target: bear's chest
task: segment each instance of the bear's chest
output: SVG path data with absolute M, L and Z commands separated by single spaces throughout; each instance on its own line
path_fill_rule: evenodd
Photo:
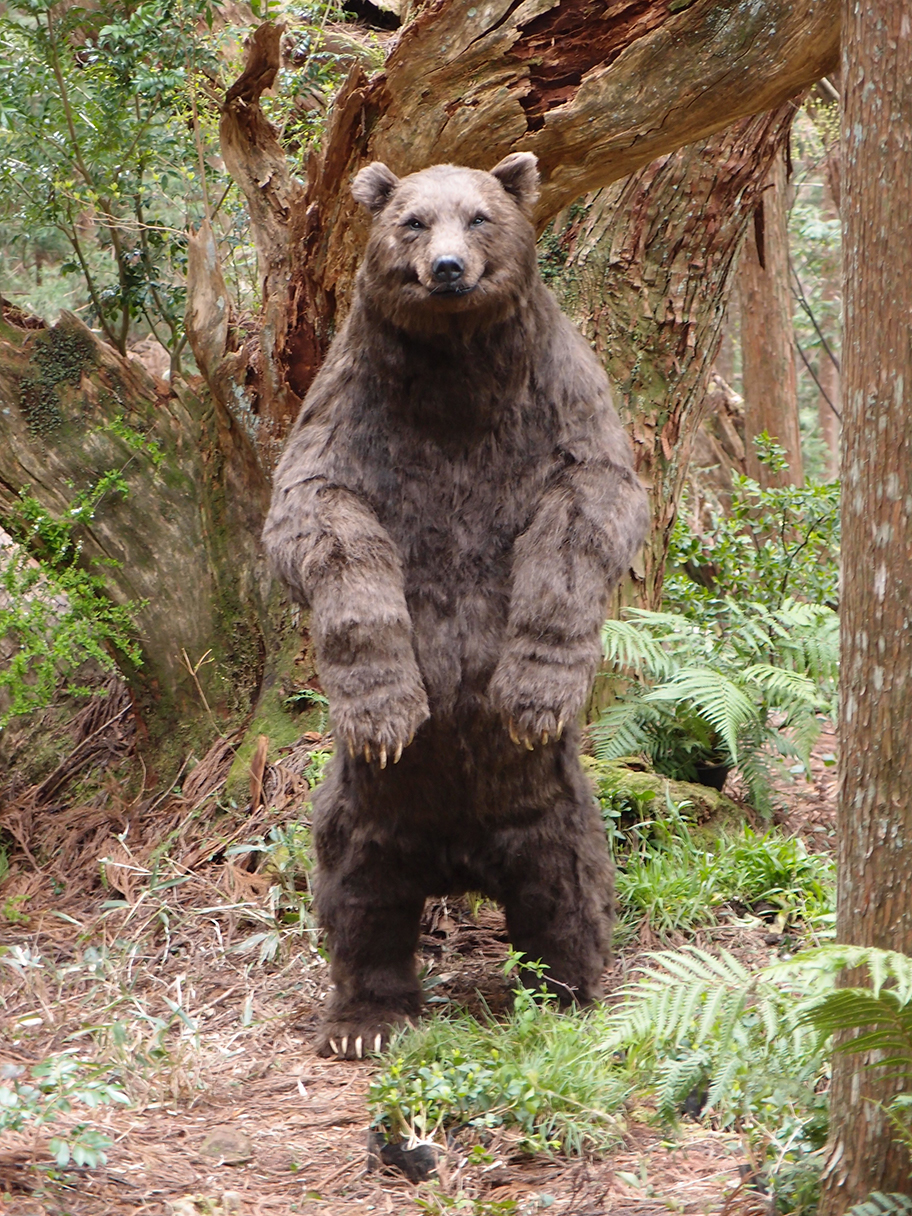
M 514 540 L 528 527 L 542 495 L 564 466 L 553 438 L 541 427 L 517 424 L 492 427 L 464 443 L 457 434 L 443 440 L 410 427 L 386 431 L 382 441 L 374 435 L 368 459 L 365 451 L 360 460 L 362 492 L 398 547 L 407 571 L 437 576 L 444 582 L 506 575 Z

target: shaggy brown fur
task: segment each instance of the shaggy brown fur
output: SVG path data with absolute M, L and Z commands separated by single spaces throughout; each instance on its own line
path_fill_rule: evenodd
M 594 997 L 610 946 L 612 874 L 599 815 L 579 762 L 577 719 L 592 683 L 609 589 L 629 566 L 647 527 L 646 504 L 601 366 L 539 279 L 530 211 L 539 183 L 533 155 L 514 153 L 489 174 L 442 164 L 400 180 L 379 163 L 358 174 L 352 192 L 375 216 L 351 312 L 305 402 L 278 469 L 264 540 L 295 597 L 310 605 L 319 664 L 340 749 L 314 799 L 318 913 L 327 930 L 335 985 L 322 1031 L 321 1050 L 351 1057 L 373 1048 L 390 1026 L 420 1012 L 421 996 L 413 959 L 425 897 L 476 889 L 503 903 L 513 946 L 549 966 L 548 978 L 566 998 Z

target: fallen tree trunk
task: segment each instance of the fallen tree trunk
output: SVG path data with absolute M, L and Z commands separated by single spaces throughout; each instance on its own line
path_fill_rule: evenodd
M 539 157 L 544 184 L 537 211 L 538 228 L 582 194 L 620 180 L 659 157 L 716 132 L 740 118 L 775 108 L 833 68 L 838 55 L 839 9 L 835 0 L 770 0 L 751 6 L 705 0 L 670 6 L 666 0 L 526 0 L 499 0 L 482 6 L 470 0 L 436 0 L 403 29 L 381 73 L 369 80 L 357 65 L 336 98 L 320 152 L 309 157 L 306 187 L 294 179 L 276 136 L 258 107 L 261 94 L 274 82 L 281 54 L 280 27 L 261 26 L 251 44 L 247 69 L 227 94 L 220 125 L 225 164 L 247 197 L 260 264 L 266 322 L 235 386 L 256 421 L 257 445 L 265 465 L 271 468 L 288 426 L 318 368 L 347 298 L 367 228 L 347 188 L 355 172 L 371 159 L 385 160 L 400 175 L 434 162 L 449 161 L 487 169 L 510 150 L 529 150 Z

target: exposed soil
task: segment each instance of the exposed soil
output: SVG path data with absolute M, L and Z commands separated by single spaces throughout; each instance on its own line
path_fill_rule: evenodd
M 266 904 L 273 876 L 246 868 L 253 855 L 226 855 L 226 842 L 253 839 L 274 824 L 299 817 L 300 767 L 287 757 L 283 773 L 266 772 L 263 788 L 270 806 L 244 825 L 218 814 L 211 794 L 226 770 L 224 753 L 193 788 L 195 803 L 172 798 L 154 805 L 120 806 L 112 793 L 92 807 L 57 807 L 20 798 L 0 811 L 0 829 L 12 840 L 10 873 L 2 885 L 0 1004 L 0 1077 L 68 1048 L 122 1065 L 132 1105 L 78 1109 L 49 1128 L 5 1134 L 0 1150 L 1 1216 L 164 1216 L 437 1212 L 448 1196 L 484 1201 L 452 1211 L 589 1216 L 605 1213 L 741 1213 L 765 1210 L 763 1197 L 748 1187 L 749 1171 L 740 1137 L 684 1121 L 673 1142 L 640 1111 L 629 1110 L 623 1146 L 601 1160 L 529 1158 L 505 1132 L 492 1144 L 493 1165 L 470 1168 L 456 1149 L 441 1163 L 438 1183 L 414 1185 L 398 1173 L 368 1172 L 366 1093 L 377 1062 L 344 1063 L 317 1059 L 311 1048 L 313 1026 L 329 979 L 311 932 L 286 933 L 275 961 L 258 962 L 275 921 Z M 472 1010 L 483 1001 L 497 1014 L 509 995 L 502 971 L 507 944 L 501 912 L 485 904 L 474 918 L 462 901 L 428 906 L 421 946 L 425 965 L 442 980 L 432 991 Z M 786 788 L 780 823 L 816 850 L 832 848 L 835 807 L 834 737 L 826 731 L 815 749 L 813 782 Z M 78 1122 L 80 1111 L 113 1140 L 105 1167 L 52 1171 L 47 1139 L 59 1128 Z M 686 939 L 725 947 L 750 964 L 768 963 L 778 950 L 775 933 L 735 917 Z M 606 979 L 609 990 L 623 982 L 658 941 L 648 931 L 624 948 Z M 154 861 L 155 846 L 169 836 L 169 860 Z

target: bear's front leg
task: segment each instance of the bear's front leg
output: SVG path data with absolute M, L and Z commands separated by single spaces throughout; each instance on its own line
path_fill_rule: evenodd
M 428 702 L 409 636 L 402 621 L 379 613 L 376 599 L 370 606 L 364 605 L 359 620 L 343 620 L 314 612 L 320 674 L 329 699 L 334 733 L 340 746 L 345 746 L 352 757 L 363 755 L 367 762 L 377 761 L 382 769 L 390 759 L 395 764 L 419 727 L 429 716 Z
M 541 499 L 529 528 L 515 541 L 509 619 L 503 652 L 487 690 L 494 708 L 500 712 L 514 741 L 530 747 L 561 735 L 564 726 L 584 708 L 601 653 L 600 634 L 610 590 L 627 568 L 641 542 L 648 521 L 645 493 L 630 470 L 601 457 L 571 465 Z
M 297 469 L 292 443 L 277 474 L 277 486 L 263 537 L 279 570 L 301 599 L 309 603 L 319 673 L 330 704 L 330 713 L 337 741 L 351 753 L 385 767 L 389 759 L 395 763 L 429 713 L 427 697 L 416 660 L 412 640 L 412 624 L 406 603 L 400 554 L 370 507 L 356 493 L 316 476 L 304 478 Z

